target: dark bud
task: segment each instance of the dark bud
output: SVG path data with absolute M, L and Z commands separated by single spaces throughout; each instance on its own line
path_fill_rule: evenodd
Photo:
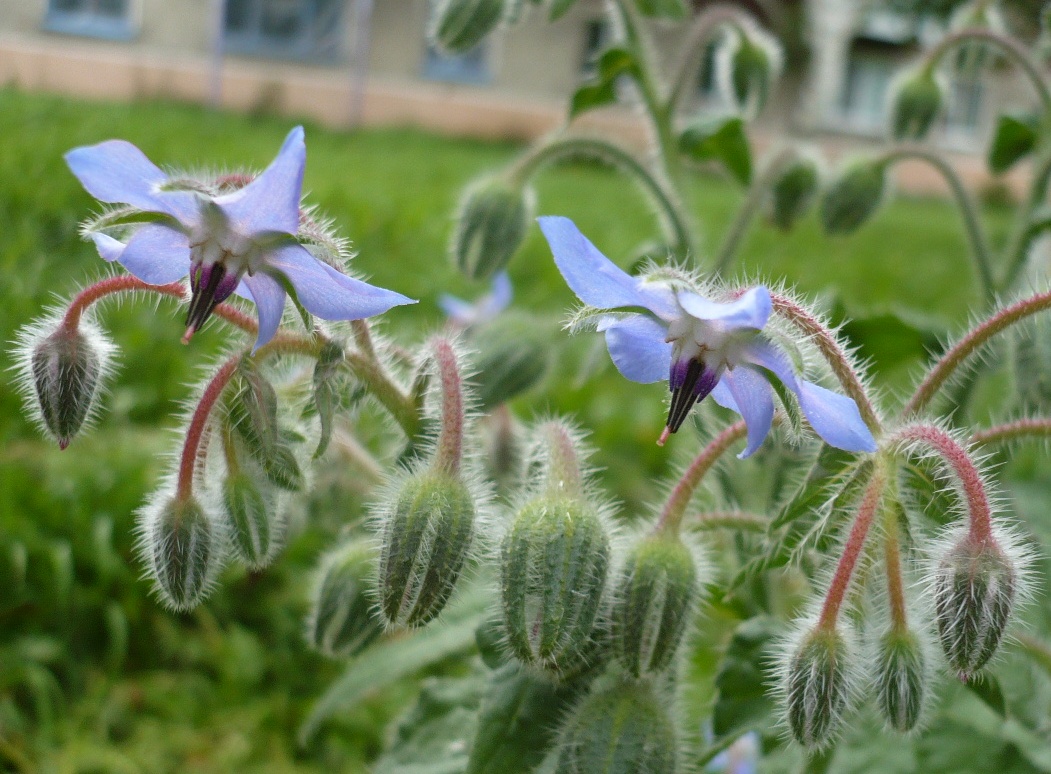
M 97 399 L 99 384 L 107 365 L 108 347 L 100 346 L 79 330 L 70 330 L 62 325 L 50 335 L 38 342 L 30 354 L 28 371 L 34 389 L 42 425 L 56 440 L 64 450 L 92 413 Z
M 176 611 L 187 611 L 197 606 L 207 594 L 224 558 L 223 536 L 214 522 L 195 498 L 170 497 L 154 514 L 148 514 L 143 534 L 143 543 L 157 589 L 164 603 Z
M 784 166 L 771 184 L 768 216 L 771 222 L 782 231 L 789 231 L 800 218 L 804 217 L 817 199 L 820 183 L 820 175 L 816 161 L 810 157 L 800 156 Z
M 837 730 L 848 698 L 847 673 L 848 646 L 842 635 L 836 630 L 816 629 L 808 633 L 792 657 L 785 675 L 785 695 L 789 728 L 796 741 L 810 749 L 821 749 L 830 742 Z
M 825 231 L 830 234 L 848 234 L 856 230 L 874 214 L 883 199 L 886 187 L 886 164 L 879 161 L 860 161 L 846 166 L 825 192 L 821 202 L 821 218 Z
M 347 658 L 358 653 L 379 637 L 383 630 L 383 622 L 375 615 L 368 583 L 373 571 L 375 556 L 366 543 L 353 542 L 340 547 L 323 558 L 311 603 L 311 610 L 307 624 L 307 640 L 314 649 L 331 658 Z
M 911 632 L 892 629 L 885 634 L 879 643 L 877 655 L 876 674 L 877 702 L 881 713 L 888 724 L 897 731 L 906 733 L 914 729 L 918 723 L 922 713 L 926 690 L 926 674 L 924 653 L 917 637 Z
M 451 245 L 451 252 L 458 268 L 466 276 L 475 280 L 487 279 L 505 268 L 524 240 L 533 214 L 534 207 L 532 193 L 498 178 L 488 178 L 469 186 L 460 205 Z

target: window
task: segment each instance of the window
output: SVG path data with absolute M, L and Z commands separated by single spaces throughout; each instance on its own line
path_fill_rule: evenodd
M 698 95 L 704 103 L 721 102 L 725 96 L 721 93 L 718 70 L 718 52 L 721 45 L 721 39 L 707 41 L 702 51 L 697 80 Z
M 980 79 L 970 79 L 958 78 L 951 83 L 946 106 L 945 127 L 948 135 L 957 135 L 964 139 L 972 138 L 979 132 L 982 116 L 983 85 Z
M 603 19 L 589 21 L 586 25 L 584 32 L 584 45 L 581 63 L 581 75 L 583 80 L 589 80 L 597 74 L 597 64 L 602 54 L 612 41 L 612 31 L 608 20 Z
M 855 51 L 851 53 L 841 99 L 842 114 L 851 128 L 868 132 L 877 132 L 883 129 L 886 120 L 886 107 L 887 93 L 895 72 L 895 62 L 890 58 L 872 53 Z
M 132 38 L 135 33 L 131 12 L 131 0 L 48 0 L 44 26 L 46 30 L 68 34 L 124 40 Z
M 491 74 L 489 66 L 489 40 L 486 39 L 468 51 L 461 54 L 447 54 L 441 51 L 432 44 L 428 43 L 424 65 L 424 77 L 434 80 L 474 84 L 485 84 L 491 81 Z
M 243 54 L 309 60 L 330 60 L 338 58 L 341 52 L 342 24 L 344 0 L 227 0 L 224 20 L 225 44 L 228 51 Z

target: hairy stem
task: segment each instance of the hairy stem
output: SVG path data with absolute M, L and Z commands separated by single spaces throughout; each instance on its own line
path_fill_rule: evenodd
M 708 6 L 695 17 L 687 33 L 677 64 L 673 70 L 675 75 L 667 101 L 668 109 L 673 113 L 677 110 L 697 76 L 704 47 L 713 35 L 723 27 L 732 27 L 739 28 L 751 21 L 749 16 L 737 6 L 729 3 L 721 3 Z
M 892 509 L 887 509 L 884 521 L 885 526 L 884 543 L 885 569 L 891 620 L 893 629 L 897 631 L 904 631 L 908 629 L 907 611 L 905 599 L 901 559 L 900 530 L 896 515 Z
M 546 438 L 547 448 L 546 488 L 549 494 L 558 495 L 566 495 L 576 498 L 583 497 L 583 477 L 576 449 L 572 438 L 564 425 L 556 421 L 546 423 L 541 429 L 542 435 Z
M 176 497 L 184 502 L 192 496 L 193 480 L 199 454 L 201 441 L 204 435 L 212 409 L 236 371 L 242 356 L 238 355 L 227 360 L 219 369 L 206 386 L 194 411 L 187 432 L 179 465 Z
M 441 426 L 434 463 L 435 469 L 454 476 L 459 472 L 461 461 L 464 424 L 464 414 L 461 379 L 455 353 L 448 340 L 438 339 L 431 343 L 438 366 L 441 394 Z
M 987 445 L 1027 439 L 1036 440 L 1044 440 L 1051 439 L 1051 418 L 1043 417 L 1027 417 L 974 432 L 970 439 L 971 445 Z
M 411 439 L 416 438 L 420 431 L 420 417 L 416 401 L 394 382 L 378 360 L 369 357 L 362 352 L 348 351 L 345 357 L 345 363 L 352 373 L 393 417 L 406 435 Z
M 672 491 L 662 511 L 656 527 L 657 531 L 667 531 L 673 534 L 677 533 L 692 497 L 706 474 L 720 457 L 736 442 L 746 436 L 747 430 L 744 420 L 735 423 L 726 428 L 702 449 L 688 467 Z

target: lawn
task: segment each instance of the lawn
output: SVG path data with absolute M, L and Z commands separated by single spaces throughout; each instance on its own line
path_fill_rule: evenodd
M 61 453 L 31 429 L 10 386 L 0 390 L 0 755 L 13 770 L 71 772 L 359 771 L 383 746 L 385 725 L 414 695 L 413 683 L 399 683 L 327 724 L 306 750 L 296 747 L 295 732 L 312 702 L 342 669 L 307 651 L 300 634 L 309 573 L 319 552 L 359 515 L 360 495 L 340 489 L 337 459 L 324 463 L 315 494 L 294 505 L 298 527 L 284 556 L 264 574 L 229 570 L 216 594 L 192 615 L 169 615 L 150 597 L 133 552 L 133 513 L 158 478 L 177 410 L 198 367 L 222 344 L 223 328 L 213 324 L 186 347 L 179 345 L 180 313 L 168 302 L 108 307 L 102 318 L 121 349 L 121 366 L 99 426 Z M 75 146 L 118 136 L 137 144 L 151 159 L 174 166 L 259 167 L 268 162 L 293 122 L 279 118 L 234 116 L 175 104 L 96 104 L 2 90 L 0 96 L 0 267 L 5 286 L 0 313 L 0 340 L 11 341 L 19 327 L 105 271 L 92 246 L 78 239 L 77 225 L 96 206 L 64 166 L 61 154 Z M 861 354 L 887 367 L 881 385 L 890 394 L 905 387 L 927 340 L 916 329 L 935 333 L 960 326 L 979 299 L 955 211 L 940 199 L 897 199 L 855 236 L 826 238 L 812 216 L 787 237 L 762 223 L 747 238 L 737 272 L 821 297 L 837 319 L 863 318 L 852 330 Z M 396 309 L 385 317 L 386 330 L 412 342 L 442 322 L 436 298 L 443 291 L 471 298 L 484 291 L 458 276 L 445 255 L 453 208 L 466 182 L 511 160 L 517 146 L 453 139 L 397 128 L 346 133 L 308 125 L 306 186 L 311 200 L 338 223 L 357 249 L 353 267 L 376 283 L 421 300 L 419 307 Z M 541 388 L 514 406 L 523 420 L 548 412 L 569 412 L 591 436 L 604 482 L 630 513 L 642 507 L 670 463 L 653 442 L 662 424 L 665 387 L 629 385 L 594 350 L 589 336 L 571 341 L 557 332 L 551 340 L 555 367 Z M 609 169 L 576 164 L 546 172 L 539 185 L 540 213 L 571 215 L 599 247 L 624 266 L 634 258 L 633 247 L 654 238 L 654 222 L 643 196 Z M 518 307 L 555 326 L 574 303 L 535 228 L 510 268 Z M 702 225 L 706 249 L 714 250 L 743 193 L 714 175 L 697 179 L 690 204 Z M 891 327 L 886 315 L 902 313 L 916 328 Z M 1002 237 L 1004 214 L 989 212 L 994 237 Z

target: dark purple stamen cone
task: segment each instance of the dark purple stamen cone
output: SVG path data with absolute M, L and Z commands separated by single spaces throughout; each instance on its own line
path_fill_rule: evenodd
M 670 384 L 672 396 L 667 426 L 669 432 L 676 433 L 685 420 L 694 404 L 708 395 L 719 381 L 720 373 L 716 370 L 708 367 L 698 359 L 673 362 L 670 375 Z
M 214 263 L 207 266 L 199 265 L 192 266 L 190 275 L 192 296 L 187 314 L 187 331 L 183 341 L 187 342 L 194 332 L 199 330 L 217 305 L 229 297 L 236 288 L 241 278 L 237 273 L 228 272 L 223 264 Z

